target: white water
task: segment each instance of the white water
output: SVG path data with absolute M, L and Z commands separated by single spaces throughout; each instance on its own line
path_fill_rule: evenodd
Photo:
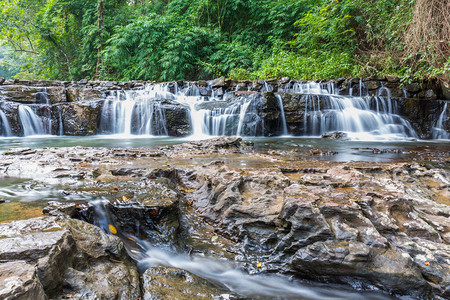
M 278 94 L 275 95 L 275 96 L 277 99 L 280 110 L 282 125 L 282 130 L 283 128 L 282 135 L 284 136 L 288 135 L 287 125 L 286 120 L 284 109 L 283 101 L 282 97 Z
M 154 85 L 143 90 L 131 91 L 118 91 L 115 95 L 108 97 L 103 106 L 99 131 L 102 133 L 119 134 L 120 135 L 129 136 L 133 134 L 138 135 L 168 135 L 168 130 L 166 126 L 165 116 L 161 107 L 161 100 L 166 99 L 173 99 L 174 95 L 169 93 L 165 85 Z
M 199 87 L 188 83 L 183 86 L 175 85 L 171 94 L 168 84 L 146 86 L 143 90 L 119 92 L 105 101 L 99 131 L 106 134 L 137 135 L 167 135 L 166 111 L 164 107 L 164 98 L 189 108 L 193 139 L 224 135 L 259 136 L 266 134 L 262 117 L 260 95 L 254 94 L 235 97 L 230 94 L 219 97 L 213 93 L 209 96 L 201 95 Z M 303 136 L 319 136 L 330 131 L 343 131 L 351 138 L 359 140 L 399 140 L 418 139 L 417 135 L 409 122 L 398 114 L 397 103 L 391 99 L 390 90 L 384 86 L 379 89 L 376 97 L 367 96 L 365 85 L 360 79 L 358 91 L 354 91 L 350 84 L 349 94 L 359 94 L 359 96 L 340 96 L 334 83 L 299 82 L 289 83 L 278 91 L 282 92 L 300 94 L 304 103 Z M 284 110 L 282 94 L 275 93 L 280 111 L 278 132 L 282 135 L 289 135 L 288 126 Z M 433 136 L 440 138 L 448 138 L 448 133 L 442 128 L 442 115 L 435 127 Z M 272 91 L 273 87 L 265 82 L 263 91 Z
M 303 98 L 305 102 L 304 135 L 319 136 L 327 132 L 334 131 L 339 131 L 346 132 L 352 138 L 366 140 L 419 138 L 408 121 L 396 113 L 397 111 L 396 104 L 388 97 L 349 97 L 333 95 L 326 95 L 318 97 L 311 95 L 304 95 Z
M 43 121 L 32 109 L 32 108 L 26 105 L 19 105 L 18 109 L 18 113 L 19 117 L 23 130 L 23 136 L 40 135 L 44 135 L 50 133 L 45 130 Z
M 122 240 L 131 257 L 138 261 L 138 265 L 140 269 L 144 269 L 159 266 L 171 267 L 185 270 L 214 284 L 241 296 L 249 297 L 264 298 L 317 300 L 322 299 L 388 299 L 390 298 L 381 294 L 354 292 L 349 290 L 341 290 L 329 287 L 325 288 L 303 285 L 292 282 L 283 277 L 278 276 L 252 275 L 246 273 L 240 270 L 238 266 L 233 266 L 232 262 L 205 257 L 191 256 L 184 254 L 176 253 L 160 248 L 152 246 L 148 241 L 144 241 L 134 237 L 131 239 L 136 243 L 129 243 L 130 239 L 119 231 L 118 235 Z M 108 208 L 107 208 L 109 201 L 104 199 L 90 200 L 90 202 L 94 207 L 94 224 L 102 228 L 105 232 L 109 232 L 109 224 L 114 225 L 117 229 L 119 226 L 114 221 Z M 222 294 L 226 299 L 229 294 Z
M 12 133 L 9 122 L 4 112 L 0 110 L 0 117 L 1 123 L 0 130 L 0 134 L 2 134 L 7 137 L 10 136 L 12 136 Z
M 447 107 L 448 102 L 445 102 L 441 113 L 437 121 L 436 122 L 435 127 L 432 128 L 432 138 L 435 139 L 448 139 L 450 138 L 450 134 L 449 132 L 445 130 L 444 125 L 448 120 Z
M 239 295 L 247 297 L 263 297 L 269 299 L 353 299 L 390 299 L 381 295 L 367 294 L 335 289 L 306 286 L 292 282 L 282 277 L 257 275 L 250 275 L 245 273 L 228 263 L 209 258 L 190 257 L 186 255 L 175 254 L 153 247 L 148 247 L 145 258 L 140 261 L 140 265 L 146 267 L 161 266 L 172 267 L 182 269 L 223 287 Z

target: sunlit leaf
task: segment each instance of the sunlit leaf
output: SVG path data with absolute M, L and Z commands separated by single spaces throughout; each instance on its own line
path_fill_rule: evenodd
M 115 235 L 117 234 L 117 230 L 114 225 L 109 224 L 108 227 L 111 233 Z

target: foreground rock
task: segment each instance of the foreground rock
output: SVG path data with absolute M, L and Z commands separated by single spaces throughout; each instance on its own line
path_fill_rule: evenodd
M 423 157 L 415 154 L 398 161 L 382 163 L 352 162 L 347 163 L 317 160 L 309 152 L 284 151 L 254 152 L 250 144 L 235 136 L 166 147 L 159 150 L 133 149 L 52 148 L 43 150 L 15 149 L 1 155 L 0 172 L 63 184 L 67 195 L 92 195 L 109 200 L 107 217 L 115 225 L 124 241 L 131 236 L 143 237 L 154 244 L 198 255 L 232 259 L 250 273 L 283 273 L 299 280 L 344 284 L 356 289 L 384 291 L 395 296 L 407 296 L 423 299 L 450 299 L 450 172 L 448 166 L 448 153 L 424 153 Z M 116 237 L 107 235 L 97 227 L 75 220 L 65 220 L 66 216 L 82 218 L 96 224 L 93 208 L 88 204 L 60 202 L 51 204 L 45 211 L 61 218 L 43 218 L 0 225 L 0 260 L 21 264 L 14 282 L 20 282 L 21 289 L 11 287 L 3 293 L 10 295 L 24 291 L 39 294 L 39 283 L 48 297 L 98 295 L 107 298 L 135 299 L 143 294 L 150 299 L 168 298 L 187 293 L 192 297 L 219 297 L 220 292 L 188 272 L 170 267 L 151 268 L 140 278 L 145 286 L 139 289 L 139 275 L 125 253 L 124 246 Z M 31 281 L 20 281 L 22 274 L 29 274 Z M 33 278 L 33 267 L 37 275 Z
M 192 185 L 196 190 L 190 197 L 201 212 L 223 235 L 232 239 L 246 250 L 247 255 L 263 261 L 265 271 L 293 274 L 300 278 L 342 283 L 367 289 L 376 288 L 386 290 L 395 295 L 409 295 L 421 298 L 436 297 L 444 300 L 450 296 L 450 207 L 441 202 L 449 199 L 448 185 L 450 177 L 447 170 L 422 168 L 418 165 L 402 164 L 372 166 L 362 163 L 339 165 L 328 163 L 319 168 L 307 168 L 299 164 L 297 169 L 281 169 L 242 171 L 222 166 L 211 166 L 199 168 L 194 175 L 198 183 Z
M 84 299 L 137 299 L 140 295 L 139 275 L 136 268 L 129 259 L 122 243 L 117 237 L 107 235 L 99 228 L 85 222 L 74 220 L 65 220 L 52 217 L 46 217 L 13 222 L 0 225 L 1 242 L 0 247 L 0 260 L 4 262 L 0 266 L 2 280 L 0 295 L 5 295 L 6 299 L 45 299 L 49 297 L 53 299 L 73 298 Z

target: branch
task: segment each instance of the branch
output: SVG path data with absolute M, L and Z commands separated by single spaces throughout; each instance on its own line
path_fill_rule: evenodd
M 19 52 L 23 52 L 35 54 L 39 54 L 41 53 L 32 50 L 22 49 L 14 49 L 14 51 Z

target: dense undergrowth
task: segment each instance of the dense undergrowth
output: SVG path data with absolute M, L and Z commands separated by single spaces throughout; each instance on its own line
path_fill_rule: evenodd
M 0 53 L 0 75 L 10 76 L 14 74 L 16 78 L 129 80 L 136 79 L 161 81 L 205 79 L 222 76 L 238 79 L 256 79 L 288 77 L 295 79 L 326 79 L 342 77 L 362 77 L 385 74 L 398 75 L 405 78 L 438 76 L 447 80 L 450 72 L 450 7 L 445 0 L 264 0 L 257 1 L 243 0 L 155 0 L 0 0 L 1 24 L 1 40 L 5 46 Z

